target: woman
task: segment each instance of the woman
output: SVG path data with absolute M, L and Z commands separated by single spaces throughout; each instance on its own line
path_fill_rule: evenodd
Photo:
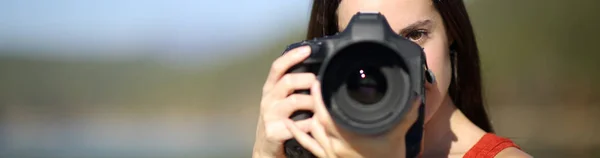
M 430 68 L 437 79 L 433 84 L 426 85 L 426 98 L 423 143 L 420 157 L 531 157 L 509 140 L 495 135 L 483 105 L 478 52 L 472 27 L 462 0 L 314 0 L 307 39 L 334 34 L 343 30 L 348 24 L 351 17 L 360 11 L 380 12 L 385 16 L 392 29 L 423 47 Z M 319 157 L 405 157 L 404 135 L 410 126 L 415 122 L 417 115 L 416 111 L 419 101 L 415 101 L 412 112 L 398 126 L 381 138 L 376 139 L 350 133 L 336 127 L 327 112 L 321 100 L 319 84 L 314 75 L 309 73 L 284 74 L 286 70 L 305 59 L 311 53 L 308 47 L 299 47 L 275 60 L 263 89 L 263 95 L 253 155 L 255 157 L 284 157 L 283 141 L 294 138 L 308 150 Z M 315 114 L 312 118 L 294 122 L 289 119 L 291 113 L 298 110 L 312 110 Z M 291 94 L 295 89 L 311 89 L 311 95 L 299 94 Z M 313 137 L 306 134 L 311 133 Z

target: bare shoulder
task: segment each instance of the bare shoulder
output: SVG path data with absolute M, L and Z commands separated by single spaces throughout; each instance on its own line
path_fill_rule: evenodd
M 503 150 L 496 155 L 495 158 L 532 158 L 532 156 L 519 149 L 514 147 L 510 147 Z

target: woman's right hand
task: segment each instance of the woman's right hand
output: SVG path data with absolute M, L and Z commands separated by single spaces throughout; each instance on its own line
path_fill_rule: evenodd
M 271 68 L 263 88 L 260 109 L 259 119 L 257 125 L 253 155 L 254 158 L 266 158 L 285 157 L 283 145 L 284 141 L 295 137 L 286 127 L 285 122 L 291 120 L 289 117 L 294 112 L 300 110 L 314 110 L 314 104 L 313 97 L 307 94 L 292 94 L 295 90 L 308 89 L 316 82 L 318 82 L 314 74 L 310 73 L 286 73 L 291 67 L 301 62 L 307 58 L 311 52 L 310 47 L 304 46 L 289 51 L 274 61 Z M 307 119 L 294 122 L 297 127 L 304 132 L 310 131 L 312 118 Z

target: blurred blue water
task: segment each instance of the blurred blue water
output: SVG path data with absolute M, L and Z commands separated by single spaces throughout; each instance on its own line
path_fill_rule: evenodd
M 105 114 L 101 117 L 83 118 L 46 121 L 38 120 L 34 123 L 4 123 L 0 129 L 3 139 L 0 143 L 0 157 L 59 157 L 63 158 L 126 157 L 188 157 L 192 156 L 209 157 L 224 155 L 232 156 L 237 154 L 231 152 L 239 152 L 246 156 L 249 152 L 252 140 L 248 136 L 252 132 L 240 133 L 249 127 L 244 125 L 240 121 L 223 118 L 218 122 L 210 122 L 201 117 L 189 118 L 185 121 L 174 122 L 164 118 L 148 118 L 144 119 Z M 91 114 L 97 116 L 98 114 Z

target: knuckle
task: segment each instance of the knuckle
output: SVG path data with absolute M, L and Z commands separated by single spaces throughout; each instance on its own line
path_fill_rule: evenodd
M 263 97 L 270 91 L 270 87 L 265 85 L 265 86 L 262 87 L 262 93 Z
M 308 73 L 308 78 L 313 79 L 311 80 L 316 80 L 317 78 L 317 76 L 313 73 Z
M 312 107 L 314 102 L 313 101 L 312 97 L 308 95 L 304 94 L 293 94 L 288 97 L 289 103 L 302 108 L 307 108 L 310 106 Z
M 268 101 L 264 102 L 261 106 L 261 111 L 264 112 L 266 113 L 264 114 L 268 114 L 268 113 L 272 108 L 277 106 L 278 103 L 279 105 L 279 101 Z
M 263 97 L 260 102 L 260 107 L 264 107 L 267 106 L 267 103 L 270 102 L 270 99 L 268 99 L 264 97 Z
M 283 72 L 286 66 L 284 61 L 283 59 L 279 59 L 275 61 L 274 61 L 271 67 L 271 73 L 279 73 Z
M 261 102 L 260 110 L 262 114 L 267 114 L 267 113 L 272 106 L 275 102 L 276 101 L 266 100 L 266 99 L 262 101 Z
M 310 75 L 309 79 L 311 84 L 314 84 L 312 83 L 318 82 L 318 79 L 316 75 L 312 73 L 310 73 Z
M 273 133 L 274 133 L 272 129 L 271 130 L 270 126 L 265 126 L 265 130 L 264 135 L 267 140 L 272 140 L 276 139 Z
M 276 129 L 272 126 L 271 125 L 267 125 L 266 127 L 265 125 L 265 130 L 264 134 L 265 138 L 266 139 L 270 141 L 278 141 L 280 133 L 281 133 L 281 131 Z
M 344 149 L 347 148 L 341 142 L 337 141 L 332 141 L 331 144 L 333 152 L 333 153 L 335 156 L 344 157 L 354 157 L 357 155 L 352 155 L 348 153 L 349 151 Z
M 318 117 L 317 119 L 319 123 L 320 123 L 324 126 L 328 127 L 330 123 L 328 119 L 324 117 Z
M 293 94 L 287 97 L 289 98 L 286 98 L 286 102 L 287 101 L 291 104 L 297 104 L 300 98 L 299 97 L 297 94 Z
M 274 119 L 274 117 L 272 115 L 268 114 L 263 114 L 263 116 L 261 116 L 261 120 L 264 125 L 264 131 L 270 131 L 268 130 L 272 128 L 270 124 L 271 124 L 271 123 Z
M 262 122 L 264 126 L 265 130 L 267 126 L 266 125 L 267 120 L 268 118 L 262 115 L 265 115 L 261 113 L 260 120 L 260 122 Z
M 300 104 L 311 105 L 311 107 L 314 103 L 313 99 L 310 95 L 306 95 L 298 94 L 297 101 Z
M 261 103 L 260 108 L 260 114 L 263 115 L 264 115 L 267 110 L 267 105 L 266 107 L 265 103 Z
M 291 86 L 293 83 L 293 78 L 294 76 L 290 74 L 287 74 L 283 76 L 282 79 L 281 79 L 284 84 L 284 85 L 289 86 Z
M 268 96 L 271 91 L 272 89 L 273 91 L 273 85 L 267 85 L 265 84 L 262 88 L 262 97 L 264 98 Z
M 316 80 L 316 75 L 313 73 L 302 73 L 301 76 L 302 80 L 310 81 L 311 82 L 315 80 Z

